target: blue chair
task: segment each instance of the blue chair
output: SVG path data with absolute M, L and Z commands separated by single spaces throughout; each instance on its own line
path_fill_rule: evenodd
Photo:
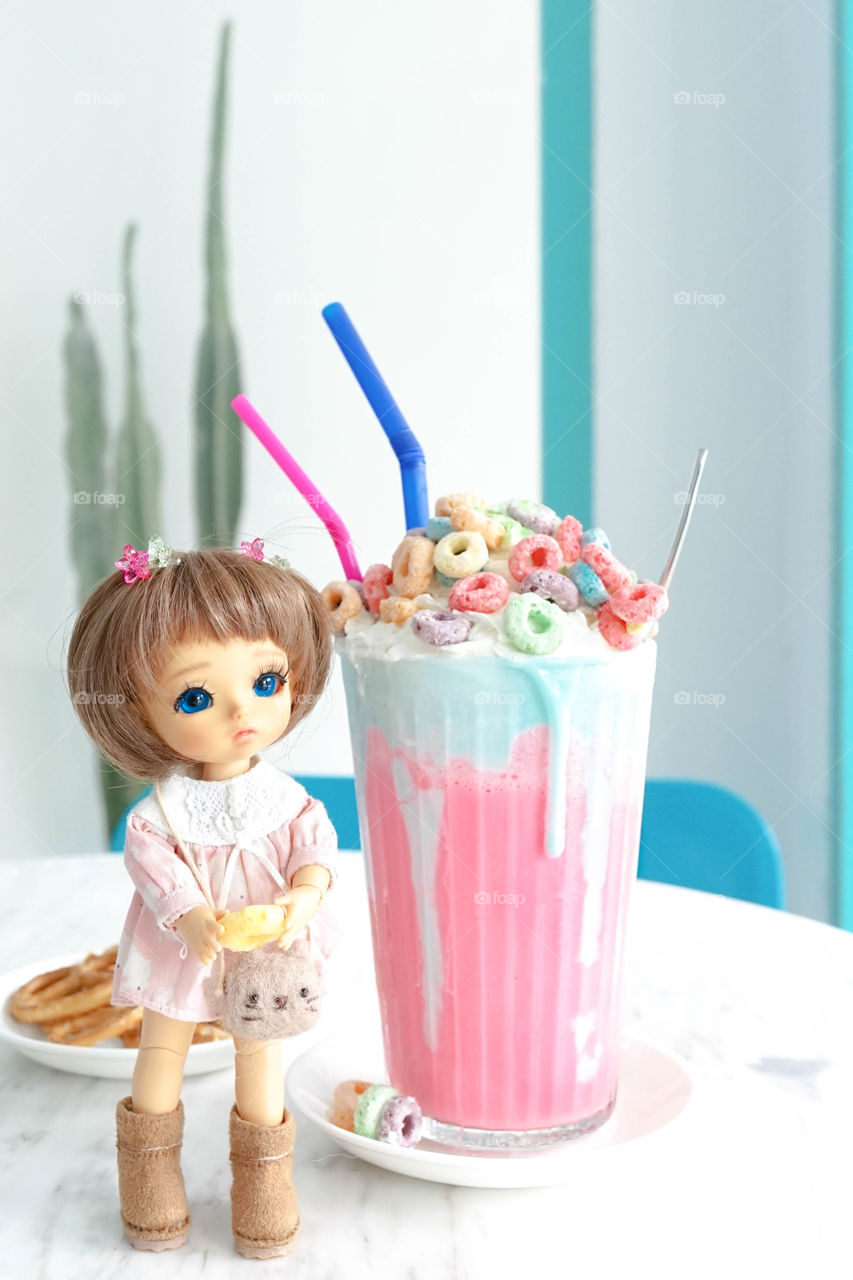
M 356 850 L 360 848 L 360 840 L 357 816 L 354 781 L 353 777 L 317 776 L 299 776 L 297 780 L 305 787 L 309 794 L 323 803 L 337 832 L 339 847 L 344 850 Z M 132 804 L 121 815 L 112 833 L 110 848 L 112 852 L 123 852 L 127 820 Z M 141 792 L 136 802 L 151 791 L 150 787 Z
M 760 814 L 736 794 L 713 784 L 680 779 L 652 779 L 646 785 L 638 873 L 641 878 L 688 887 L 782 909 L 787 905 L 782 855 L 775 834 Z M 355 850 L 361 848 L 353 777 L 299 776 L 308 793 L 323 802 L 336 829 L 340 848 Z M 115 827 L 111 842 L 112 851 L 123 851 L 128 807 Z
M 696 889 L 781 909 L 786 907 L 786 888 L 780 845 L 771 827 L 755 809 L 733 792 L 710 783 L 680 779 L 652 779 L 646 784 L 638 874 L 641 878 Z

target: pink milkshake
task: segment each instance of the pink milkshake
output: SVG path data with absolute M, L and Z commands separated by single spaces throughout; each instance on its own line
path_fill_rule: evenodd
M 612 556 L 597 556 L 596 583 L 561 551 L 559 574 L 570 590 L 546 578 L 530 581 L 538 568 L 512 551 L 537 552 L 528 528 L 518 528 L 505 507 L 490 509 L 507 535 L 471 574 L 448 574 L 455 564 L 442 555 L 446 526 L 436 521 L 410 553 L 419 556 L 435 545 L 432 581 L 414 597 L 398 556 L 385 599 L 413 602 L 383 606 L 385 617 L 407 613 L 422 623 L 382 621 L 373 584 L 382 574 L 367 575 L 368 608 L 348 620 L 339 642 L 348 701 L 361 832 L 367 864 L 373 940 L 388 1076 L 395 1089 L 418 1098 L 431 1137 L 470 1149 L 531 1148 L 586 1132 L 605 1121 L 615 1103 L 619 1057 L 622 966 L 628 898 L 636 872 L 655 655 L 651 606 L 662 612 L 661 598 L 624 578 L 604 588 Z M 606 628 L 621 647 L 605 641 L 598 620 L 602 599 L 617 611 Z M 618 619 L 629 596 L 648 618 Z

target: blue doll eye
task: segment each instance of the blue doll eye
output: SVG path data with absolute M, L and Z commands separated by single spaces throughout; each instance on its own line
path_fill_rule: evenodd
M 175 711 L 191 714 L 204 710 L 212 705 L 212 697 L 208 691 L 200 687 L 196 687 L 185 690 L 176 700 L 174 706 Z
M 253 686 L 254 692 L 260 697 L 269 697 L 275 695 L 285 683 L 286 677 L 279 672 L 270 671 L 261 673 L 256 679 Z

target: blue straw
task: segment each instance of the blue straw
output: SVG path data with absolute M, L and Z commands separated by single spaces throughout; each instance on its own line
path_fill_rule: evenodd
M 324 307 L 322 315 L 393 448 L 400 466 L 407 529 L 422 528 L 426 526 L 429 516 L 424 451 L 406 421 L 341 303 L 335 302 Z

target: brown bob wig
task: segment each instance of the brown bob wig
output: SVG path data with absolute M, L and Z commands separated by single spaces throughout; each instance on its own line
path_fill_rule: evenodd
M 119 770 L 142 781 L 161 779 L 188 762 L 161 742 L 146 719 L 142 704 L 156 692 L 158 678 L 176 646 L 199 641 L 268 640 L 285 651 L 289 661 L 292 713 L 286 732 L 290 732 L 314 705 L 328 678 L 333 650 L 331 623 L 318 591 L 300 573 L 229 550 L 179 551 L 180 563 L 152 570 L 150 578 L 125 584 L 120 570 L 100 582 L 82 607 L 74 626 L 68 651 L 68 678 L 71 697 L 80 720 L 105 757 Z

